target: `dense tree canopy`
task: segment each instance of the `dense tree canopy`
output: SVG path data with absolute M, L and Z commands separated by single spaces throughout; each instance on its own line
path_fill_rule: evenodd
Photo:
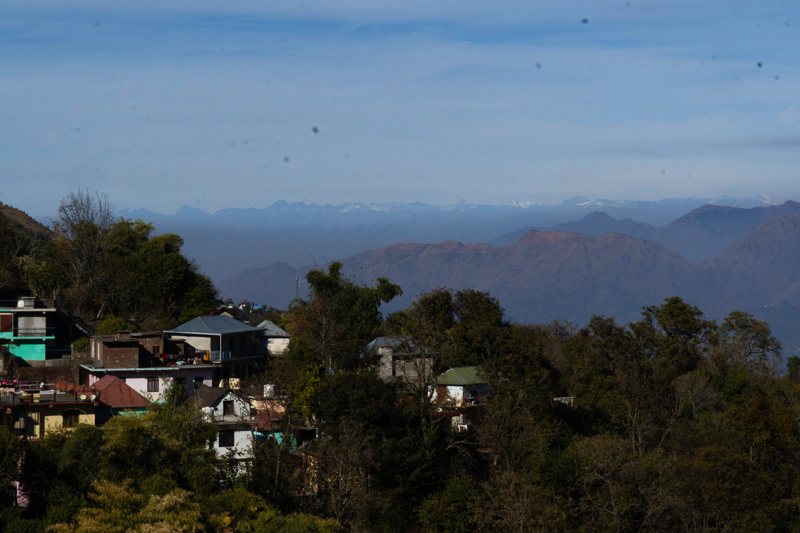
M 329 265 L 327 273 L 320 270 L 311 270 L 306 277 L 311 290 L 307 300 L 297 300 L 292 304 L 286 319 L 287 331 L 312 349 L 318 356 L 317 363 L 328 369 L 352 369 L 362 366 L 363 347 L 380 334 L 383 320 L 378 306 L 402 294 L 402 289 L 385 278 L 379 278 L 376 285 L 372 287 L 359 284 L 341 273 L 342 263 L 334 262 Z
M 101 428 L 83 425 L 71 430 L 49 432 L 40 442 L 21 443 L 10 431 L 0 429 L 0 529 L 11 532 L 36 531 L 300 531 L 460 532 L 465 531 L 795 531 L 800 523 L 800 358 L 790 356 L 783 376 L 781 346 L 767 324 L 740 310 L 717 322 L 677 296 L 643 308 L 641 319 L 626 325 L 598 315 L 582 328 L 563 322 L 535 325 L 509 323 L 498 300 L 480 291 L 439 289 L 420 294 L 408 308 L 383 319 L 379 307 L 402 292 L 385 277 L 365 286 L 344 275 L 340 262 L 308 274 L 310 293 L 283 314 L 269 315 L 295 337 L 286 352 L 238 393 L 256 409 L 262 441 L 255 441 L 252 460 L 237 468 L 208 448 L 218 429 L 184 401 L 184 391 L 173 387 L 142 416 L 116 416 Z M 213 286 L 181 253 L 182 240 L 176 234 L 156 235 L 152 225 L 139 221 L 76 218 L 69 212 L 74 227 L 64 226 L 53 241 L 27 241 L 0 234 L 0 276 L 19 279 L 41 294 L 57 294 L 104 321 L 108 330 L 135 326 L 142 316 L 165 321 L 202 310 L 215 299 Z M 456 410 L 432 399 L 437 375 L 452 366 L 477 365 L 493 390 L 489 402 Z M 377 336 L 394 337 L 418 365 L 416 378 L 381 380 L 366 345 Z M 14 480 L 22 483 L 31 503 L 25 509 L 12 507 Z
M 4 219 L 0 219 L 0 286 L 31 289 L 37 297 L 59 299 L 72 310 L 88 320 L 101 320 L 114 316 L 151 328 L 170 326 L 209 311 L 216 306 L 216 291 L 210 279 L 199 271 L 198 267 L 180 252 L 184 241 L 176 234 L 156 235 L 152 224 L 113 217 L 110 201 L 102 194 L 79 190 L 63 199 L 56 215 L 51 221 L 54 230 L 52 240 L 32 239 L 11 227 Z

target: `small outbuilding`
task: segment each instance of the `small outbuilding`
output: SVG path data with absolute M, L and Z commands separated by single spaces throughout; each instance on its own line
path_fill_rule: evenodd
M 452 368 L 437 377 L 437 392 L 436 397 L 440 399 L 443 404 L 456 407 L 485 404 L 491 395 L 491 389 L 488 380 L 479 367 L 472 366 Z

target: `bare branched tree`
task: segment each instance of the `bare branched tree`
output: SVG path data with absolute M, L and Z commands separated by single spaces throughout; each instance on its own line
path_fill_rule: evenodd
M 341 433 L 335 438 L 324 437 L 314 442 L 312 453 L 316 459 L 318 479 L 320 488 L 328 499 L 333 514 L 339 522 L 349 524 L 352 530 L 357 531 L 366 519 L 366 515 L 373 509 L 381 505 L 379 494 L 372 487 L 372 477 L 378 461 L 376 454 L 374 439 L 368 429 L 362 426 L 351 424 L 343 424 Z
M 678 407 L 678 411 L 680 412 L 687 407 L 691 409 L 693 417 L 702 412 L 715 407 L 719 404 L 721 398 L 719 394 L 703 375 L 699 372 L 694 372 L 678 377 L 673 383 L 677 395 Z
M 70 304 L 74 306 L 79 313 L 92 308 L 96 289 L 99 284 L 107 237 L 115 221 L 113 214 L 113 206 L 107 196 L 96 191 L 92 194 L 88 191 L 80 190 L 69 194 L 60 202 L 56 217 L 50 220 L 58 247 L 58 257 L 61 267 L 69 282 L 70 292 L 67 296 Z

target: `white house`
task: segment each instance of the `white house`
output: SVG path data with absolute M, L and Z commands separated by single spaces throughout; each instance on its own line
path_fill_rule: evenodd
M 430 357 L 422 357 L 419 349 L 408 339 L 400 337 L 378 337 L 367 345 L 367 350 L 376 352 L 380 357 L 378 365 L 378 373 L 381 378 L 388 381 L 394 379 L 409 382 L 414 382 L 420 378 L 420 372 L 426 373 L 430 371 L 432 362 Z
M 218 384 L 228 385 L 238 388 L 239 380 L 254 374 L 257 363 L 263 359 L 263 355 L 254 340 L 255 336 L 261 332 L 260 328 L 255 328 L 224 315 L 198 317 L 171 330 L 163 331 L 171 341 L 184 343 L 186 352 L 190 355 L 201 356 L 205 360 L 220 367 L 221 380 L 214 380 Z
M 120 332 L 112 336 L 96 336 L 91 338 L 91 363 L 80 367 L 80 383 L 92 386 L 106 376 L 115 376 L 144 397 L 155 400 L 159 399 L 166 388 L 173 383 L 181 383 L 189 394 L 197 387 L 204 385 L 211 385 L 220 375 L 218 366 L 199 358 L 178 354 L 181 349 L 178 345 L 162 338 L 161 333 L 153 334 L 132 334 L 128 332 Z
M 189 401 L 202 411 L 208 419 L 215 422 L 219 427 L 219 434 L 217 439 L 213 444 L 213 448 L 219 457 L 224 457 L 232 452 L 234 460 L 247 460 L 252 459 L 253 443 L 253 434 L 249 403 L 238 397 L 227 387 L 217 387 L 201 386 L 190 396 Z
M 257 334 L 263 350 L 271 356 L 282 356 L 288 347 L 291 337 L 288 333 L 269 320 L 264 320 L 256 326 L 263 331 Z

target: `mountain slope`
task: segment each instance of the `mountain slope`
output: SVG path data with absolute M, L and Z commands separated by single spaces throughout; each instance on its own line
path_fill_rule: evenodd
M 568 231 L 591 235 L 599 235 L 609 232 L 618 233 L 640 239 L 654 239 L 688 259 L 698 263 L 703 263 L 719 255 L 723 249 L 749 230 L 772 218 L 787 215 L 800 215 L 800 203 L 788 201 L 780 205 L 746 208 L 712 205 L 707 205 L 700 207 L 664 226 L 656 228 L 648 224 L 636 222 L 630 219 L 618 220 L 603 212 L 594 212 L 577 221 L 552 225 L 547 228 L 526 226 L 520 230 L 502 235 L 488 242 L 495 246 L 504 246 L 517 241 L 530 230 L 545 231 Z
M 30 237 L 37 236 L 48 237 L 52 234 L 51 230 L 44 225 L 35 220 L 24 212 L 11 206 L 0 203 L 0 215 L 12 223 L 12 225 Z
M 701 263 L 709 260 L 720 254 L 725 247 L 749 230 L 772 218 L 785 215 L 800 215 L 800 203 L 789 201 L 781 205 L 746 209 L 740 208 L 709 205 L 696 209 L 666 226 L 660 228 L 653 234 L 653 238 L 658 240 L 671 249 L 679 253 L 688 259 Z
M 617 233 L 639 239 L 647 239 L 655 232 L 655 228 L 648 224 L 635 221 L 629 218 L 618 220 L 603 212 L 595 211 L 576 221 L 556 224 L 547 228 L 527 226 L 517 231 L 505 234 L 488 242 L 493 246 L 505 246 L 517 242 L 530 231 L 553 231 L 578 233 L 586 235 L 601 235 L 605 233 Z
M 368 283 L 384 275 L 404 289 L 404 296 L 387 309 L 404 308 L 419 292 L 445 286 L 455 289 L 471 288 L 489 292 L 498 298 L 512 319 L 523 322 L 547 322 L 554 319 L 568 319 L 584 323 L 594 314 L 610 315 L 624 321 L 636 319 L 643 305 L 656 304 L 667 297 L 679 295 L 711 312 L 730 304 L 728 296 L 735 292 L 724 280 L 716 278 L 708 267 L 692 263 L 655 241 L 639 240 L 617 234 L 593 236 L 561 232 L 531 232 L 518 242 L 505 247 L 447 241 L 436 244 L 398 244 L 369 251 L 344 259 L 345 271 Z M 294 277 L 301 277 L 308 269 L 291 269 L 278 273 L 274 267 L 252 269 L 224 281 L 219 286 L 223 296 L 238 295 L 241 287 L 250 287 L 250 299 L 272 305 L 293 283 Z
M 668 296 L 681 295 L 707 309 L 725 306 L 715 297 L 697 297 L 702 294 L 728 294 L 731 289 L 721 280 L 715 279 L 709 269 L 689 262 L 657 242 L 638 240 L 618 234 L 595 236 L 558 232 L 531 232 L 514 244 L 499 248 L 481 244 L 465 246 L 460 243 L 446 242 L 434 245 L 398 245 L 360 254 L 344 261 L 349 271 L 357 271 L 360 278 L 371 280 L 383 274 L 405 289 L 405 303 L 421 291 L 444 285 L 456 289 L 471 288 L 489 292 L 498 298 L 512 318 L 524 322 L 540 322 L 560 318 L 584 322 L 594 314 L 607 314 L 625 320 L 636 319 L 643 304 L 658 303 Z
M 770 219 L 747 232 L 726 248 L 718 257 L 707 264 L 717 271 L 726 273 L 734 283 L 741 287 L 749 306 L 758 306 L 773 305 L 788 300 L 794 303 L 800 302 L 800 216 L 785 215 Z

